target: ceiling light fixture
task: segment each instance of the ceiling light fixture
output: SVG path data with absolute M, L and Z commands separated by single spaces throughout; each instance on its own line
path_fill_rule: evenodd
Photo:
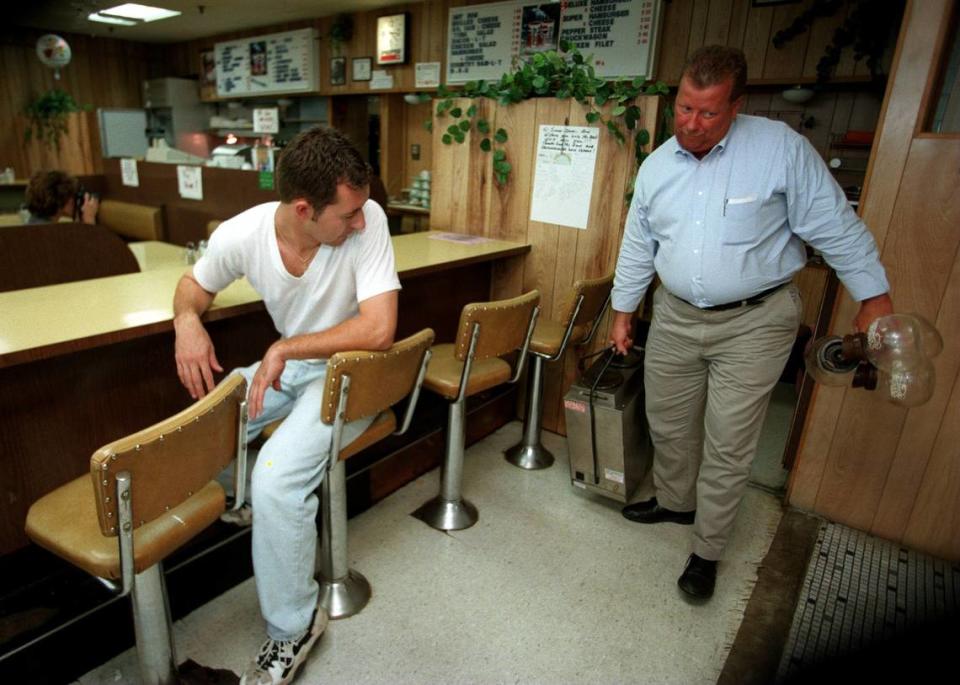
M 179 16 L 182 12 L 133 3 L 126 3 L 113 7 L 100 10 L 99 15 L 104 16 L 117 17 L 138 22 L 149 22 Z
M 102 15 L 98 13 L 90 13 L 87 18 L 88 20 L 101 23 L 126 26 L 132 26 L 137 24 L 138 22 L 133 20 Z

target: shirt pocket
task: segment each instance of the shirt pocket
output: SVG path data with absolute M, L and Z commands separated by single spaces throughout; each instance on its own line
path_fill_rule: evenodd
M 722 219 L 723 229 L 723 243 L 729 245 L 743 245 L 755 242 L 759 233 L 757 224 L 762 203 L 762 199 L 755 195 L 726 198 Z

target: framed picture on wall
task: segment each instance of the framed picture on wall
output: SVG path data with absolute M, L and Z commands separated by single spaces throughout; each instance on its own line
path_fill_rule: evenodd
M 370 81 L 372 73 L 372 57 L 360 57 L 352 59 L 352 81 Z
M 406 60 L 407 13 L 379 17 L 377 21 L 377 65 L 405 64 Z
M 346 57 L 333 57 L 330 62 L 330 81 L 331 85 L 344 85 L 346 82 Z

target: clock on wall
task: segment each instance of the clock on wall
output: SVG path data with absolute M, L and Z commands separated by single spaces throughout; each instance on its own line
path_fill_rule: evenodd
M 377 65 L 402 64 L 406 62 L 406 50 L 407 16 L 406 12 L 398 14 L 379 17 L 377 23 Z

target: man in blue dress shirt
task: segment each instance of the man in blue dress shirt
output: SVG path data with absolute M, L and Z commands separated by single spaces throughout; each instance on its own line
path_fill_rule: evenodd
M 630 321 L 656 273 L 662 284 L 654 294 L 654 315 L 645 351 L 646 408 L 656 453 L 654 467 L 655 498 L 625 507 L 622 514 L 635 522 L 694 524 L 693 551 L 677 584 L 692 598 L 705 599 L 713 594 L 717 564 L 727 543 L 748 477 L 771 393 L 794 345 L 802 309 L 798 290 L 790 280 L 806 263 L 805 241 L 821 252 L 860 307 L 853 325 L 863 332 L 875 318 L 892 312 L 889 288 L 873 237 L 851 208 L 820 157 L 807 140 L 781 122 L 739 114 L 746 82 L 746 62 L 742 51 L 717 45 L 699 49 L 686 64 L 675 103 L 675 136 L 656 149 L 639 170 L 616 271 L 612 302 L 615 313 L 610 340 L 621 354 L 631 348 Z

